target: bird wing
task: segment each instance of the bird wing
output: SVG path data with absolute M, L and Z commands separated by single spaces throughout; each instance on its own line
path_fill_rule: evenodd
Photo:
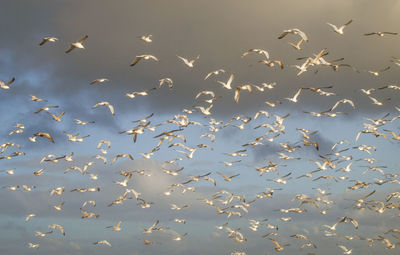
M 72 45 L 71 44 L 70 48 L 65 51 L 65 53 L 68 53 L 72 51 L 75 47 Z
M 134 61 L 129 65 L 132 66 L 133 66 L 137 64 L 142 58 L 142 57 L 137 56 Z
M 79 40 L 76 42 L 80 43 L 84 42 L 88 37 L 88 35 L 86 35 Z

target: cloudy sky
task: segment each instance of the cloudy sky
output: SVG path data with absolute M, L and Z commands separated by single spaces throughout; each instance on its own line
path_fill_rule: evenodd
M 399 101 L 400 35 L 363 35 L 374 31 L 398 32 L 400 2 L 393 0 L 379 2 L 350 0 L 302 2 L 301 6 L 293 1 L 240 1 L 234 0 L 208 1 L 135 1 L 12 1 L 5 0 L 0 10 L 0 80 L 5 83 L 16 77 L 9 89 L 0 89 L 0 114 L 5 125 L 0 133 L 2 147 L 0 157 L 0 254 L 157 254 L 230 254 L 236 251 L 248 254 L 342 254 L 341 244 L 357 254 L 398 254 L 400 234 L 386 232 L 400 226 L 398 198 L 387 199 L 389 195 L 399 191 L 399 141 Z M 299 75 L 296 68 L 325 49 L 327 64 L 309 64 L 306 72 Z M 301 44 L 301 50 L 296 50 L 288 43 L 296 43 L 302 38 L 294 33 L 278 39 L 284 30 L 294 28 L 302 30 L 310 40 Z M 122 204 L 108 205 L 124 194 L 126 189 L 135 189 L 142 201 L 130 194 Z M 359 222 L 358 230 L 350 223 L 340 223 L 334 231 L 326 228 L 346 216 Z M 134 143 L 132 136 L 121 132 L 137 127 L 149 123 Z M 75 49 L 66 55 L 67 48 L 86 34 L 89 38 L 83 42 L 85 49 Z M 301 88 L 319 88 L 333 95 L 325 96 L 308 89 L 302 90 L 296 103 L 289 101 Z M 142 60 L 134 66 L 130 66 L 136 55 L 152 54 L 159 60 Z M 133 174 L 125 188 L 117 184 L 126 178 L 119 171 L 143 171 Z M 158 146 L 162 132 L 175 130 L 186 138 L 169 136 Z M 331 159 L 337 166 L 314 172 L 325 158 Z M 235 87 L 249 84 L 253 91 L 242 90 L 237 104 L 234 99 Z M 217 97 L 211 103 L 203 102 L 211 96 L 194 97 L 201 91 L 213 91 Z M 352 20 L 342 35 L 335 33 L 328 23 L 340 26 Z M 48 132 L 56 142 L 38 136 L 34 143 L 28 139 L 38 132 Z M 142 228 L 149 228 L 157 219 L 162 229 L 145 235 Z M 306 235 L 316 247 L 300 247 L 308 241 L 291 237 L 296 234 Z M 241 57 L 248 49 L 264 49 L 270 58 L 254 53 Z M 81 142 L 69 141 L 66 133 L 88 136 Z M 82 219 L 81 208 L 100 216 L 96 219 Z M 71 167 L 83 168 L 87 162 L 92 162 L 85 175 L 73 170 L 65 172 Z M 199 57 L 192 68 L 185 65 L 177 56 L 193 59 Z M 204 178 L 186 183 L 194 177 L 209 174 L 216 182 L 216 186 Z M 106 106 L 93 107 L 97 102 L 109 102 L 115 109 L 114 116 Z M 277 163 L 276 169 L 262 174 L 256 169 Z M 226 82 L 233 73 L 232 90 L 225 89 L 218 81 Z M 148 95 L 129 98 L 126 93 L 149 90 Z M 197 124 L 177 125 L 181 114 Z M 173 80 L 173 88 L 158 85 L 163 77 Z M 282 61 L 284 67 L 263 65 L 262 61 Z M 211 115 L 203 115 L 198 107 L 212 105 Z M 42 37 L 55 37 L 59 40 L 39 46 Z M 78 193 L 70 190 L 97 187 L 100 191 Z M 64 186 L 64 194 L 50 196 L 50 190 Z M 207 205 L 204 200 L 214 198 L 214 204 L 226 212 L 219 214 L 216 207 Z M 65 237 L 58 230 L 48 228 L 52 223 L 65 227 Z M 251 230 L 249 220 L 261 221 L 256 232 Z M 336 102 L 348 98 L 354 105 L 344 103 L 329 111 Z M 135 159 L 120 158 L 111 164 L 116 155 L 128 153 Z M 279 209 L 304 208 L 302 213 L 284 212 Z M 110 140 L 111 146 L 102 145 L 103 153 L 97 146 L 100 140 Z M 37 114 L 33 112 L 45 106 L 59 106 Z M 122 220 L 121 231 L 105 228 L 116 224 Z M 274 244 L 269 238 L 278 241 L 284 250 L 277 252 Z M 58 162 L 40 161 L 50 153 Z M 357 200 L 374 191 L 371 195 L 357 208 Z M 65 111 L 60 121 L 55 121 L 48 112 L 58 115 Z M 307 129 L 313 134 L 306 138 L 297 129 Z M 303 204 L 293 198 L 300 194 L 307 195 Z M 205 79 L 207 74 L 219 69 L 226 71 Z M 97 78 L 107 78 L 109 82 L 88 84 Z M 218 172 L 229 176 L 238 175 L 228 183 Z M 79 126 L 74 119 L 95 122 Z M 226 155 L 240 150 L 246 150 L 242 156 Z M 140 201 L 152 202 L 150 208 L 142 208 Z M 172 176 L 165 172 L 181 169 L 178 176 Z M 142 35 L 151 35 L 152 42 L 143 42 Z M 52 232 L 44 237 L 37 236 L 35 231 Z M 46 100 L 34 103 L 30 94 Z M 276 86 L 259 91 L 263 83 Z M 242 200 L 235 198 L 229 202 L 229 194 L 242 196 Z M 90 200 L 96 201 L 96 207 L 82 204 Z M 172 211 L 171 204 L 188 207 Z M 191 148 L 197 148 L 190 159 L 182 151 L 189 154 Z M 73 152 L 72 162 L 61 158 Z M 202 134 L 215 134 L 215 142 L 209 139 Z M 307 144 L 304 140 L 318 143 L 318 149 Z M 93 242 L 108 240 L 112 247 Z M 268 112 L 267 116 L 254 116 L 260 110 Z M 149 160 L 141 156 L 155 149 Z M 286 185 L 276 179 L 286 175 Z M 240 212 L 241 216 L 229 215 L 227 211 Z M 62 210 L 56 211 L 53 206 L 62 203 Z M 25 223 L 27 214 L 37 215 Z M 178 223 L 173 219 L 186 219 L 186 224 Z M 29 243 L 39 244 L 39 248 L 29 248 Z M 187 233 L 180 242 L 172 240 Z M 144 240 L 154 241 L 154 245 L 145 245 Z M 133 122 L 150 116 L 147 122 Z M 369 96 L 360 90 L 372 89 Z M 317 188 L 325 190 L 329 195 L 322 195 Z M 328 117 L 325 113 L 336 113 L 337 117 Z M 277 119 L 287 116 L 280 126 Z M 176 163 L 164 163 L 181 157 Z M 41 168 L 44 174 L 33 176 Z M 332 65 L 342 65 L 334 72 Z M 383 104 L 373 104 L 371 97 Z M 105 156 L 105 163 L 95 155 Z M 282 153 L 294 159 L 283 159 Z M 345 142 L 332 148 L 341 139 Z M 235 162 L 231 167 L 223 162 Z M 302 176 L 312 171 L 312 177 Z M 258 140 L 256 145 L 245 145 Z M 254 200 L 248 207 L 242 205 Z M 365 151 L 366 146 L 376 146 Z M 266 101 L 277 105 L 268 106 Z M 229 229 L 238 231 L 230 234 Z

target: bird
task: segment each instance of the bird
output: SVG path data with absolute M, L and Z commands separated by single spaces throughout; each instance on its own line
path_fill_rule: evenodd
M 88 84 L 93 85 L 95 85 L 93 84 L 107 82 L 110 80 L 106 78 L 99 78 L 97 79 L 96 79 L 92 81 Z
M 301 46 L 304 41 L 304 39 L 301 39 L 301 40 L 296 43 L 298 44 L 296 44 L 289 42 L 288 44 L 292 46 L 293 48 L 297 50 L 301 50 L 300 46 Z
M 48 111 L 52 108 L 59 108 L 59 106 L 44 106 L 46 107 L 42 107 L 38 109 L 38 110 L 33 113 L 37 114 L 40 113 L 42 111 Z
M 58 122 L 62 121 L 61 120 L 61 118 L 65 113 L 65 111 L 62 112 L 62 113 L 57 116 L 49 112 L 48 111 L 49 114 L 53 119 L 54 120 Z
M 371 88 L 369 89 L 365 90 L 367 89 L 361 89 L 362 92 L 367 95 L 371 95 L 373 91 L 374 92 L 376 89 L 375 88 Z
M 94 121 L 83 121 L 78 119 L 74 119 L 77 125 L 83 125 L 92 124 L 96 122 Z
M 42 137 L 47 139 L 53 143 L 54 143 L 54 139 L 53 138 L 49 133 L 43 132 L 38 132 L 34 134 L 34 137 Z
M 156 230 L 156 226 L 159 224 L 159 220 L 156 220 L 149 228 L 145 228 L 141 227 L 144 231 L 143 233 L 145 234 L 149 234 L 153 232 L 153 230 Z
M 346 103 L 350 104 L 353 108 L 354 109 L 355 109 L 355 105 L 353 101 L 349 99 L 342 99 L 338 101 L 337 101 L 334 106 L 333 106 L 327 111 L 332 111 L 338 107 L 338 105 L 342 103 L 342 104 Z
M 28 214 L 25 218 L 25 222 L 28 222 L 30 218 L 35 217 L 33 216 L 37 216 L 34 214 Z
M 223 177 L 225 181 L 230 182 L 233 180 L 231 179 L 238 176 L 241 174 L 237 174 L 230 176 L 229 177 L 221 173 L 217 172 L 216 173 Z
M 129 157 L 132 161 L 133 160 L 135 159 L 130 155 L 132 154 L 126 153 L 124 154 L 119 154 L 115 156 L 111 163 L 112 165 L 115 161 L 116 162 L 117 159 L 125 157 Z
M 300 88 L 295 95 L 291 98 L 284 98 L 292 102 L 296 103 L 298 102 L 298 98 L 300 95 L 302 91 L 302 88 Z
M 31 100 L 31 101 L 38 102 L 43 102 L 41 101 L 47 102 L 47 100 L 39 98 L 34 95 L 30 94 Z
M 79 40 L 75 42 L 70 44 L 70 48 L 69 48 L 64 52 L 67 53 L 68 53 L 77 48 L 80 49 L 85 49 L 84 44 L 83 46 L 83 42 L 88 38 L 88 35 L 86 35 Z
M 368 71 L 368 73 L 370 73 L 374 75 L 375 76 L 379 76 L 381 73 L 390 69 L 390 66 L 389 66 L 385 68 L 377 71 Z
M 240 85 L 242 86 L 237 86 L 235 90 L 235 92 L 234 99 L 236 103 L 238 103 L 240 95 L 241 90 L 248 90 L 251 94 L 253 91 L 253 89 L 251 85 Z
M 100 102 L 97 103 L 93 106 L 92 107 L 93 109 L 98 107 L 99 106 L 107 106 L 109 109 L 112 115 L 115 115 L 114 109 L 113 104 L 112 106 L 109 102 L 105 101 Z
M 61 211 L 62 210 L 62 206 L 63 206 L 65 202 L 64 201 L 60 203 L 61 204 L 55 205 L 53 207 L 53 209 L 57 211 Z
M 276 240 L 269 238 L 267 238 L 275 244 L 275 245 L 274 249 L 279 252 L 285 249 L 283 248 L 290 245 L 291 244 L 286 244 L 281 246 Z
M 191 68 L 193 68 L 194 64 L 200 57 L 200 55 L 199 55 L 194 59 L 189 61 L 188 59 L 182 57 L 177 55 L 177 57 L 183 61 L 185 65 Z
M 140 36 L 140 39 L 145 42 L 148 43 L 152 42 L 152 35 L 150 34 L 146 35 L 144 35 Z
M 136 92 L 126 93 L 125 95 L 130 98 L 135 98 L 137 94 L 138 95 L 143 96 L 147 96 L 149 92 L 158 89 L 155 87 L 142 91 L 138 92 L 134 91 Z
M 282 34 L 277 38 L 280 39 L 281 39 L 285 37 L 286 35 L 291 34 L 299 35 L 305 42 L 308 42 L 308 38 L 306 34 L 302 31 L 300 29 L 294 28 L 292 29 L 284 30 Z
M 58 229 L 59 229 L 63 236 L 64 235 L 65 237 L 65 232 L 64 227 L 60 226 L 62 225 L 54 224 L 52 224 L 48 226 L 49 228 Z
M 232 89 L 231 84 L 234 78 L 234 74 L 232 73 L 229 78 L 227 82 L 226 83 L 221 81 L 218 81 L 218 83 L 220 83 L 224 88 L 228 89 Z
M 122 221 L 119 221 L 116 226 L 109 226 L 105 228 L 112 228 L 114 232 L 115 231 L 120 231 L 121 230 L 121 226 L 120 228 Z
M 251 53 L 256 53 L 263 56 L 267 59 L 271 58 L 270 57 L 269 53 L 268 52 L 268 51 L 260 49 L 250 49 L 248 50 L 242 54 L 242 58 L 246 56 Z
M 50 231 L 43 233 L 39 231 L 35 231 L 36 234 L 35 235 L 39 237 L 44 237 L 49 234 L 53 233 L 53 231 Z
M 349 20 L 348 22 L 338 28 L 337 26 L 330 23 L 325 23 L 328 25 L 332 27 L 334 31 L 335 32 L 341 35 L 343 35 L 344 31 L 344 28 L 353 22 L 353 20 Z
M 394 132 L 390 130 L 384 129 L 383 130 L 385 131 L 391 134 L 392 134 L 394 140 L 400 140 L 400 133 L 398 134 L 397 134 Z
M 332 231 L 336 230 L 337 225 L 343 222 L 351 222 L 357 230 L 359 225 L 357 221 L 349 217 L 345 216 L 343 217 L 337 222 L 333 225 L 332 226 L 324 225 L 323 226 L 328 228 Z
M 41 46 L 48 42 L 57 42 L 59 39 L 55 37 L 44 37 L 39 44 Z
M 375 35 L 382 37 L 387 34 L 390 35 L 396 35 L 399 33 L 393 32 L 369 32 L 371 33 L 367 33 L 363 34 L 366 36 Z
M 206 80 L 212 75 L 219 75 L 221 73 L 225 73 L 225 70 L 223 69 L 218 69 L 209 73 L 205 76 L 204 80 Z
M 31 243 L 28 243 L 29 248 L 37 248 L 35 249 L 39 248 L 40 245 L 38 244 L 34 244 L 30 242 Z
M 194 107 L 200 109 L 201 113 L 204 115 L 211 115 L 211 112 L 210 111 L 213 106 L 212 103 L 211 105 L 206 108 L 205 108 L 202 106 L 198 106 Z
M 10 89 L 10 87 L 9 87 L 15 80 L 14 76 L 13 78 L 6 83 L 1 80 L 0 81 L 0 89 Z
M 164 79 L 160 79 L 159 82 L 159 88 L 161 88 L 164 83 L 168 84 L 169 89 L 172 89 L 173 85 L 173 80 L 170 78 L 162 78 Z
M 142 55 L 136 56 L 136 58 L 131 62 L 130 66 L 132 67 L 136 65 L 139 61 L 143 60 L 147 60 L 151 59 L 158 62 L 159 61 L 158 58 L 152 55 L 144 54 L 146 55 Z
M 380 101 L 373 97 L 369 96 L 369 97 L 373 102 L 373 104 L 380 106 L 384 105 L 383 104 L 383 102 L 390 100 L 392 98 L 387 98 L 381 101 Z
M 336 245 L 343 250 L 343 254 L 351 254 L 352 253 L 352 249 L 349 250 L 348 248 L 342 245 Z
M 104 244 L 110 247 L 112 247 L 112 245 L 106 240 L 100 240 L 102 241 L 97 241 L 93 243 L 95 245 L 100 244 Z

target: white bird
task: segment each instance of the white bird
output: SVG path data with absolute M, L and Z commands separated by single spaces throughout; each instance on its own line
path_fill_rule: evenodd
M 107 106 L 109 109 L 112 115 L 114 115 L 115 114 L 114 109 L 114 108 L 109 102 L 103 101 L 104 102 L 100 102 L 96 104 L 92 107 L 93 109 L 98 107 L 99 106 Z
M 160 79 L 159 82 L 159 88 L 161 88 L 164 83 L 167 83 L 170 90 L 171 88 L 172 90 L 173 84 L 173 80 L 170 78 L 162 78 L 164 79 Z
M 135 65 L 140 61 L 143 60 L 141 59 L 147 60 L 151 59 L 158 62 L 158 58 L 154 57 L 156 56 L 150 55 L 138 55 L 140 56 L 136 56 L 136 57 L 132 62 L 130 65 L 130 66 L 134 66 Z
M 342 104 L 346 103 L 350 104 L 353 108 L 354 110 L 355 106 L 355 105 L 353 101 L 348 99 L 342 99 L 338 101 L 337 101 L 334 106 L 329 109 L 329 111 L 332 111 L 337 108 L 339 104 L 344 103 Z
M 296 44 L 289 42 L 288 44 L 292 46 L 293 48 L 297 50 L 301 50 L 300 45 L 301 47 L 301 45 L 304 41 L 304 39 L 302 39 Z
M 376 35 L 382 37 L 387 34 L 392 35 L 396 35 L 399 33 L 393 32 L 373 32 L 364 34 L 366 36 L 372 35 Z
M 48 42 L 54 42 L 58 41 L 58 38 L 54 37 L 44 37 L 40 43 L 38 44 L 41 46 Z
M 185 64 L 186 65 L 191 68 L 193 68 L 194 63 L 199 59 L 200 55 L 199 55 L 194 59 L 189 61 L 188 59 L 182 57 L 177 55 L 178 58 L 182 60 Z
M 33 216 L 37 216 L 34 214 L 30 214 L 25 217 L 25 222 L 28 222 L 30 218 L 35 217 Z
M 382 101 L 378 101 L 376 98 L 369 96 L 369 97 L 373 102 L 373 104 L 380 106 L 382 106 L 384 101 L 386 101 L 390 100 L 390 98 L 386 98 L 386 99 Z
M 145 231 L 142 233 L 147 234 L 149 234 L 153 232 L 153 230 L 157 230 L 156 229 L 157 224 L 158 226 L 159 220 L 157 220 L 148 228 L 143 228 L 143 227 L 141 228 Z
M 337 26 L 330 23 L 327 23 L 327 25 L 331 26 L 333 28 L 334 32 L 339 33 L 337 34 L 343 35 L 344 31 L 344 28 L 350 24 L 350 22 L 351 24 L 353 20 L 351 20 L 349 21 L 340 27 L 338 28 Z
M 291 98 L 284 98 L 292 102 L 296 103 L 298 102 L 298 98 L 302 91 L 302 88 L 300 88 L 295 95 Z
M 31 248 L 39 248 L 40 245 L 38 244 L 28 243 L 30 249 Z
M 11 85 L 15 80 L 14 76 L 11 80 L 6 83 L 0 80 L 0 89 L 10 89 L 9 85 Z
M 116 226 L 112 225 L 114 226 L 109 226 L 105 228 L 112 228 L 114 232 L 115 231 L 120 231 L 121 230 L 121 226 L 120 228 L 122 221 L 119 221 L 117 225 Z
M 361 89 L 362 92 L 367 95 L 371 95 L 373 91 L 374 92 L 376 89 L 375 88 L 371 88 L 367 90 L 363 89 Z
M 251 53 L 257 53 L 257 54 L 265 56 L 266 59 L 269 59 L 270 58 L 269 54 L 266 50 L 258 49 L 250 49 L 248 50 L 242 54 L 241 58 L 242 56 L 242 58 L 246 56 Z
M 60 225 L 56 224 L 52 224 L 47 227 L 54 229 L 59 229 L 63 236 L 64 235 L 65 237 L 65 232 L 64 228 Z
M 82 49 L 86 49 L 85 48 L 83 44 L 83 43 L 88 37 L 88 35 L 86 35 L 79 40 L 75 42 L 70 44 L 70 48 L 65 51 L 65 53 L 69 53 L 70 52 L 76 48 Z
M 220 83 L 224 88 L 228 89 L 232 89 L 231 84 L 234 78 L 234 74 L 232 73 L 229 78 L 227 82 L 226 83 L 221 81 L 218 81 L 218 83 Z
M 63 206 L 65 202 L 62 202 L 58 205 L 51 206 L 54 207 L 52 208 L 58 211 L 61 211 L 62 210 L 62 206 Z
M 96 123 L 93 121 L 82 121 L 78 119 L 74 119 L 77 125 L 84 125 Z
M 148 35 L 144 35 L 140 37 L 141 40 L 147 43 L 148 43 L 152 42 L 152 38 L 151 40 L 152 35 L 150 34 Z
M 201 110 L 202 114 L 206 115 L 210 115 L 211 114 L 210 109 L 214 106 L 212 105 L 208 106 L 210 107 L 205 108 L 201 106 L 197 106 L 194 108 L 197 108 Z
M 208 79 L 211 75 L 219 75 L 221 73 L 225 73 L 225 71 L 226 70 L 220 69 L 213 71 L 209 73 L 206 75 L 204 80 Z
M 278 39 L 282 39 L 284 37 L 289 34 L 292 34 L 299 35 L 304 41 L 308 42 L 308 38 L 306 34 L 300 30 L 296 28 L 291 29 L 285 30 L 284 30 L 282 34 L 278 37 Z
M 46 102 L 48 101 L 37 97 L 34 95 L 30 94 L 31 100 L 32 101 L 37 102 L 41 102 L 42 101 Z
M 242 85 L 237 87 L 236 86 L 235 92 L 234 99 L 236 103 L 238 103 L 240 95 L 241 90 L 248 90 L 251 94 L 253 91 L 253 89 L 251 85 Z
M 390 69 L 390 66 L 389 66 L 385 68 L 377 71 L 368 71 L 368 73 L 370 73 L 374 75 L 375 76 L 379 76 L 380 74 L 381 73 Z
M 96 79 L 91 82 L 90 81 L 90 85 L 92 85 L 96 83 L 100 83 L 107 82 L 110 80 L 106 78 L 99 78 L 97 79 Z
M 293 66 L 298 70 L 300 71 L 297 73 L 297 77 L 298 76 L 307 71 L 307 69 L 310 64 L 309 60 L 308 60 L 301 65 L 302 66 L 296 65 Z
M 107 240 L 103 240 L 101 241 L 97 241 L 93 243 L 95 245 L 100 244 L 104 244 L 110 247 L 112 247 L 112 246 Z
M 343 250 L 343 254 L 347 254 L 345 255 L 350 254 L 352 253 L 352 249 L 349 250 L 348 248 L 342 245 L 339 245 L 337 246 Z

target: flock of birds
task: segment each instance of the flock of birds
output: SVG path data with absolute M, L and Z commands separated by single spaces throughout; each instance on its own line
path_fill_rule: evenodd
M 174 178 L 185 177 L 185 181 L 173 183 L 161 196 L 168 197 L 179 189 L 183 195 L 188 191 L 195 192 L 198 182 L 218 189 L 220 181 L 233 189 L 221 189 L 207 197 L 200 197 L 199 201 L 209 210 L 226 223 L 213 227 L 212 231 L 219 231 L 235 243 L 246 244 L 249 232 L 264 232 L 258 235 L 271 244 L 278 253 L 290 246 L 295 246 L 309 254 L 318 254 L 318 245 L 305 231 L 284 237 L 279 231 L 286 222 L 295 222 L 298 215 L 314 212 L 326 216 L 338 201 L 330 200 L 331 193 L 322 187 L 327 183 L 346 183 L 346 192 L 354 192 L 358 198 L 351 201 L 350 209 L 337 216 L 337 222 L 330 222 L 319 227 L 324 237 L 335 238 L 338 250 L 346 254 L 352 254 L 351 241 L 360 240 L 371 246 L 379 246 L 391 250 L 400 244 L 400 230 L 394 226 L 375 236 L 367 236 L 357 232 L 360 226 L 354 212 L 367 212 L 377 215 L 392 213 L 398 216 L 400 192 L 382 188 L 387 186 L 400 184 L 399 174 L 388 171 L 386 165 L 376 165 L 374 154 L 377 149 L 374 145 L 356 145 L 362 135 L 370 135 L 378 139 L 382 138 L 391 143 L 400 141 L 400 133 L 387 127 L 392 123 L 398 123 L 400 115 L 392 116 L 388 113 L 377 119 L 366 118 L 363 127 L 356 136 L 354 144 L 345 139 L 336 142 L 328 154 L 320 154 L 320 146 L 314 137 L 318 131 L 296 127 L 300 140 L 276 143 L 277 139 L 284 139 L 286 129 L 285 122 L 292 115 L 272 116 L 268 110 L 277 107 L 284 102 L 299 104 L 302 93 L 308 93 L 327 98 L 336 95 L 332 86 L 318 87 L 302 87 L 292 96 L 277 100 L 265 102 L 265 108 L 256 112 L 254 117 L 234 116 L 228 121 L 217 120 L 213 115 L 213 103 L 222 97 L 212 90 L 199 91 L 194 99 L 197 105 L 176 115 L 171 119 L 155 125 L 151 123 L 152 114 L 134 122 L 136 126 L 118 133 L 132 137 L 132 143 L 138 142 L 144 133 L 155 132 L 156 146 L 149 152 L 139 154 L 145 159 L 157 160 L 157 154 L 162 149 L 172 149 L 178 156 L 162 163 L 162 173 Z M 193 175 L 185 174 L 184 167 L 179 167 L 179 163 L 194 160 L 197 150 L 214 150 L 212 144 L 217 143 L 219 131 L 229 128 L 248 131 L 253 123 L 253 134 L 261 131 L 261 135 L 250 141 L 245 141 L 239 147 L 221 155 L 232 159 L 221 162 L 226 169 Z M 273 144 L 280 146 L 276 160 L 266 158 L 262 166 L 251 166 L 261 179 L 267 174 L 266 189 L 249 197 L 234 191 L 236 183 L 240 182 L 242 173 L 233 173 L 235 167 L 242 168 L 246 157 L 254 148 Z M 300 183 L 307 178 L 315 183 L 315 194 L 296 194 L 290 202 L 298 204 L 289 208 L 274 208 L 282 215 L 273 223 L 266 218 L 258 219 L 247 219 L 246 215 L 259 203 L 268 203 L 263 199 L 272 199 L 284 189 L 285 185 L 294 182 Z M 73 164 L 66 169 L 63 174 L 79 173 L 95 181 L 101 177 L 92 167 L 100 162 L 111 165 L 124 160 L 133 161 L 136 156 L 129 153 L 118 154 L 111 158 L 107 157 L 112 141 L 101 139 L 96 149 L 98 153 L 93 156 L 96 160 L 87 162 L 82 167 L 74 165 L 74 153 L 58 156 L 51 154 L 45 155 L 39 160 L 42 164 L 65 162 Z M 129 199 L 137 202 L 138 207 L 147 210 L 153 206 L 153 202 L 147 200 L 146 195 L 135 189 L 130 182 L 135 175 L 142 175 L 152 179 L 152 171 L 136 169 L 119 171 L 122 180 L 112 182 L 125 190 L 107 206 L 119 206 Z M 276 89 L 277 83 L 249 84 L 235 84 L 235 74 L 219 69 L 205 74 L 204 80 L 227 74 L 227 79 L 216 79 L 216 84 L 232 94 L 234 102 L 239 103 L 240 95 L 245 90 L 251 93 Z M 314 68 L 317 73 L 318 68 L 327 67 L 336 72 L 343 67 L 348 67 L 357 72 L 361 72 L 349 64 L 341 63 L 344 59 L 329 61 L 324 58 L 328 55 L 327 49 L 322 49 L 316 55 L 303 58 L 304 63 L 293 66 L 298 70 L 297 77 Z M 20 145 L 12 141 L 13 137 L 23 134 L 28 123 L 17 123 L 9 133 L 10 140 L 0 145 L 0 160 L 11 160 L 25 155 Z M 56 105 L 47 105 L 47 100 L 30 94 L 30 100 L 42 105 L 33 113 L 38 114 L 48 114 L 53 121 L 59 122 L 68 117 L 68 111 L 55 111 L 63 107 Z M 303 112 L 319 118 L 333 118 L 347 113 L 335 111 L 340 107 L 358 107 L 352 99 L 342 98 L 333 103 L 330 108 L 320 112 Z M 163 245 L 160 241 L 152 239 L 152 233 L 162 233 L 171 228 L 156 219 L 150 226 L 141 226 L 144 245 Z M 35 237 L 25 245 L 36 249 L 40 247 L 40 239 L 55 235 L 57 230 L 64 236 L 68 236 L 68 228 L 57 224 L 49 224 L 47 232 L 35 231 Z M 398 91 L 400 86 L 389 85 L 376 88 L 363 88 L 360 92 L 369 98 L 374 105 L 381 106 L 391 99 L 378 99 L 378 91 L 387 90 Z M 263 58 L 258 62 L 271 67 L 285 68 L 281 60 L 271 59 L 269 51 L 261 49 L 249 49 L 242 54 L 243 58 L 250 54 L 257 54 Z M 278 39 L 296 35 L 298 42 L 288 42 L 294 49 L 300 51 L 303 44 L 310 41 L 306 33 L 296 28 L 284 30 Z M 87 200 L 77 210 L 81 218 L 95 220 L 101 216 L 101 212 L 95 212 L 96 200 Z M 151 92 L 166 86 L 171 90 L 175 88 L 172 78 L 161 78 L 158 86 L 142 91 L 136 91 L 124 94 L 131 99 L 140 96 L 149 96 Z M 284 170 L 287 163 L 297 164 L 301 160 L 315 163 L 315 169 L 301 174 Z M 206 142 L 191 146 L 191 139 L 182 132 L 192 126 L 198 126 L 208 131 L 198 135 Z M 348 174 L 360 169 L 379 174 L 382 178 L 371 181 L 364 174 L 360 180 L 349 180 Z M 34 143 L 41 139 L 46 139 L 51 143 L 63 143 L 54 139 L 51 133 L 39 131 L 28 135 L 27 141 Z M 179 217 L 179 212 L 192 205 L 170 204 L 170 210 L 176 211 L 177 216 L 172 224 L 186 224 L 188 220 Z M 13 192 L 35 192 L 36 186 L 17 184 L 4 187 Z M 85 49 L 85 41 L 90 37 L 86 35 L 72 43 L 65 53 Z M 137 55 L 129 65 L 133 67 L 145 61 L 160 61 L 154 55 Z M 67 140 L 72 143 L 81 143 L 93 136 L 65 133 Z M 299 151 L 311 148 L 319 156 L 319 160 L 295 156 Z M 200 59 L 200 55 L 192 59 L 176 56 L 188 68 L 196 68 L 196 62 Z M 230 219 L 244 219 L 248 222 L 248 229 L 236 228 L 230 225 Z M 338 35 L 343 35 L 346 28 L 354 21 L 350 20 L 341 26 L 327 23 Z M 61 186 L 49 189 L 49 196 L 57 195 L 62 199 L 67 187 Z M 93 109 L 105 107 L 115 116 L 115 108 L 108 102 L 102 101 L 93 105 Z M 0 89 L 12 90 L 17 79 L 13 78 L 6 82 L 0 81 Z M 101 187 L 74 188 L 69 192 L 101 192 Z M 47 44 L 59 42 L 57 37 L 46 37 L 38 44 L 45 48 Z M 103 227 L 114 231 L 124 231 L 124 223 L 120 221 L 113 225 Z M 111 233 L 109 240 L 93 240 L 93 245 L 103 245 L 111 247 L 113 238 Z M 343 235 L 337 230 L 348 224 L 353 226 L 352 235 Z M 369 32 L 364 36 L 396 36 L 396 32 Z M 190 233 L 173 235 L 171 242 L 182 242 Z M 41 217 L 34 212 L 26 212 L 25 223 L 29 224 L 34 217 Z M 96 125 L 94 121 L 75 120 L 77 126 Z M 87 83 L 94 85 L 109 82 L 109 78 L 99 78 Z M 388 66 L 379 71 L 366 71 L 377 77 L 392 67 Z M 53 205 L 54 212 L 62 211 L 65 200 Z M 139 38 L 146 43 L 152 43 L 152 35 L 144 35 Z M 35 179 L 47 172 L 43 168 L 32 173 Z M 0 170 L 7 175 L 18 174 L 18 169 Z M 392 57 L 391 62 L 400 67 L 400 58 Z M 203 122 L 193 120 L 199 113 Z M 357 151 L 366 157 L 357 158 Z M 160 130 L 171 125 L 175 128 Z M 271 188 L 272 183 L 280 188 Z M 232 252 L 238 255 L 246 252 Z M 18 150 L 8 154 L 13 148 Z M 222 168 L 218 161 L 217 168 Z

